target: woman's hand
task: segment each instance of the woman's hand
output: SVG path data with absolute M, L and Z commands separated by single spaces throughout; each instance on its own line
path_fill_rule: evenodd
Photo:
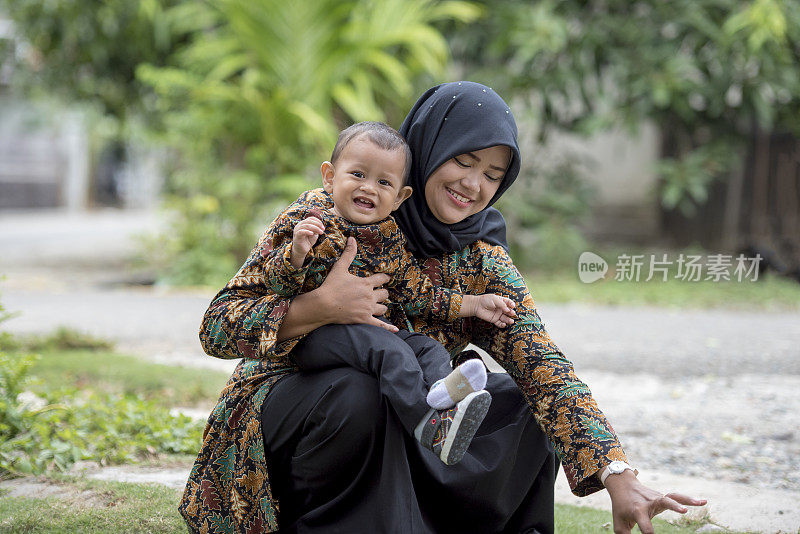
M 375 316 L 385 315 L 387 308 L 383 303 L 389 296 L 388 291 L 381 286 L 389 282 L 390 277 L 382 272 L 366 277 L 360 277 L 350 274 L 348 270 L 357 253 L 357 242 L 353 237 L 349 237 L 345 249 L 340 258 L 331 269 L 325 280 L 318 290 L 324 299 L 330 315 L 328 323 L 349 324 L 370 324 L 384 328 L 392 332 L 397 332 L 398 328 L 382 321 Z
M 389 281 L 389 276 L 382 273 L 363 278 L 352 275 L 348 270 L 357 253 L 357 243 L 351 236 L 342 255 L 332 268 L 322 285 L 315 290 L 297 295 L 292 301 L 277 333 L 277 341 L 282 341 L 306 334 L 317 328 L 329 324 L 352 324 L 361 323 L 372 324 L 396 333 L 397 328 L 378 319 L 375 315 L 382 315 L 387 311 L 387 307 L 381 303 L 388 298 L 388 291 L 381 286 Z
M 666 510 L 672 510 L 682 514 L 687 512 L 686 506 L 704 506 L 707 501 L 703 499 L 695 499 L 681 494 L 673 493 L 664 495 L 641 484 L 629 469 L 620 474 L 610 475 L 606 480 L 606 486 L 612 501 L 612 511 L 614 531 L 617 534 L 630 534 L 632 527 L 637 524 L 643 534 L 654 534 L 654 529 L 651 520 L 654 516 Z

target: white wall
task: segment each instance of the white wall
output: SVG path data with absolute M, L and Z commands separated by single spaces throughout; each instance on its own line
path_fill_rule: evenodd
M 660 137 L 658 129 L 653 123 L 645 123 L 635 132 L 617 130 L 601 133 L 589 139 L 567 134 L 553 134 L 547 142 L 547 151 L 575 153 L 584 161 L 583 167 L 586 171 L 586 177 L 596 191 L 591 219 L 585 226 L 586 233 L 594 237 L 607 239 L 646 240 L 657 235 L 659 228 L 659 209 L 655 165 L 659 156 Z

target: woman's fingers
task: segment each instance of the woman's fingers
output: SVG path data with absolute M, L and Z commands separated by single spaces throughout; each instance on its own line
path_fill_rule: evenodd
M 364 280 L 372 284 L 372 288 L 379 288 L 386 284 L 390 281 L 390 276 L 385 273 L 377 273 L 364 278 Z M 386 298 L 388 298 L 388 291 L 386 294 Z
M 331 269 L 331 274 L 335 272 L 339 273 L 342 271 L 347 272 L 357 253 L 357 241 L 352 237 L 348 237 L 345 248 L 338 261 L 336 261 Z
M 682 494 L 676 493 L 670 493 L 664 496 L 676 502 L 684 505 L 693 506 L 703 506 L 708 503 L 706 499 L 698 499 L 687 496 Z
M 373 290 L 373 295 L 375 298 L 375 302 L 378 303 L 385 302 L 389 297 L 389 293 L 387 289 L 380 287 Z
M 654 534 L 654 528 L 652 524 L 651 519 L 646 512 L 642 511 L 635 516 L 636 523 L 637 523 L 642 534 Z
M 658 504 L 659 509 L 654 513 L 658 514 L 665 510 L 671 510 L 682 514 L 687 512 L 689 510 L 683 505 L 698 506 L 706 505 L 707 501 L 703 499 L 695 499 L 682 494 L 670 493 L 659 499 Z
M 400 330 L 395 326 L 380 320 L 373 316 L 372 319 L 368 324 L 372 324 L 378 326 L 387 330 L 394 333 Z

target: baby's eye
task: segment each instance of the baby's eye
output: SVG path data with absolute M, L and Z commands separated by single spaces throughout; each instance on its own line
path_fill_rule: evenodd
M 378 180 L 379 185 L 386 186 L 391 186 L 391 182 L 389 180 L 383 179 L 379 179 L 381 180 Z
M 358 178 L 363 178 L 364 176 L 363 172 L 359 171 L 355 171 L 351 173 L 354 176 Z
M 458 157 L 454 157 L 453 159 L 459 166 L 467 168 L 471 166 L 470 165 L 458 159 Z

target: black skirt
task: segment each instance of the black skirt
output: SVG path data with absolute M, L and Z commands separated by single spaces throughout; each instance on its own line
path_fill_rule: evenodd
M 548 440 L 534 420 L 516 385 L 507 375 L 490 373 L 487 388 L 494 396 L 491 407 L 463 460 L 455 466 L 445 465 L 404 431 L 399 419 L 380 394 L 376 378 L 351 368 L 337 368 L 317 372 L 291 374 L 277 383 L 263 403 L 262 426 L 273 491 L 280 503 L 279 521 L 281 532 L 358 533 L 488 533 L 553 532 L 553 489 L 558 463 Z

